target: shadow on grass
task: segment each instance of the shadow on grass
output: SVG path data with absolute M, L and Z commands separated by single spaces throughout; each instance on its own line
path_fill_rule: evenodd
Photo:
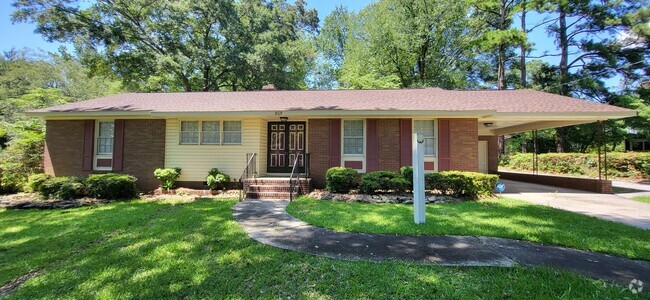
M 650 231 L 640 229 L 630 226 L 543 206 L 535 205 L 520 201 L 507 199 L 445 204 L 426 205 L 426 224 L 416 225 L 413 221 L 413 209 L 411 205 L 395 204 L 385 204 L 345 203 L 302 198 L 288 205 L 287 211 L 296 217 L 316 226 L 343 231 L 371 233 L 422 235 L 452 235 L 489 236 L 516 239 L 565 246 L 580 249 L 614 254 L 632 258 L 650 260 Z
M 231 207 L 235 201 L 201 201 L 182 205 L 173 205 L 166 203 L 134 203 L 109 207 L 74 211 L 59 221 L 54 221 L 61 215 L 51 211 L 41 215 L 25 215 L 13 217 L 13 213 L 2 216 L 27 221 L 27 228 L 17 230 L 32 239 L 8 250 L 16 257 L 43 256 L 38 249 L 23 250 L 34 241 L 50 254 L 56 254 L 56 248 L 50 249 L 49 241 L 60 244 L 63 255 L 49 260 L 43 274 L 28 281 L 9 298 L 141 298 L 346 298 L 427 297 L 464 298 L 480 296 L 486 298 L 507 298 L 554 297 L 587 298 L 596 296 L 618 298 L 632 294 L 619 287 L 567 273 L 544 268 L 527 269 L 519 268 L 447 268 L 391 262 L 340 261 L 272 248 L 252 241 L 232 218 Z M 80 239 L 75 245 L 66 245 L 57 239 L 69 241 Z M 83 251 L 73 251 L 88 242 L 92 244 Z M 12 226 L 3 223 L 3 229 Z M 3 261 L 10 265 L 16 261 Z M 87 229 L 93 233 L 82 234 Z M 100 243 L 91 243 L 101 238 Z

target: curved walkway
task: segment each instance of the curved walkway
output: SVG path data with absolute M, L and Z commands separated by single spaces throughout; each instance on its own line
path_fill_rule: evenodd
M 245 200 L 233 206 L 233 216 L 251 238 L 265 244 L 284 249 L 340 259 L 363 260 L 397 260 L 451 266 L 496 266 L 507 267 L 516 265 L 533 266 L 541 265 L 561 268 L 581 273 L 588 276 L 627 285 L 634 279 L 650 283 L 650 262 L 623 258 L 614 256 L 573 249 L 500 238 L 463 236 L 418 236 L 371 234 L 341 232 L 313 226 L 293 217 L 284 211 L 289 201 Z

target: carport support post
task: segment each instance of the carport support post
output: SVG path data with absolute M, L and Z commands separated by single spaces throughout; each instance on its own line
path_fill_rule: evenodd
M 414 211 L 414 222 L 417 224 L 421 224 L 425 223 L 425 203 L 424 160 L 424 153 L 423 144 L 424 140 L 418 140 L 418 134 L 414 132 L 412 140 L 413 187 Z

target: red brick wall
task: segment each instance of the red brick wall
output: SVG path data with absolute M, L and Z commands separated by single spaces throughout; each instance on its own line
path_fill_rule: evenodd
M 137 184 L 139 189 L 147 192 L 156 188 L 159 184 L 153 175 L 155 168 L 164 167 L 165 120 L 125 120 L 124 158 L 123 173 L 131 174 L 138 178 Z M 46 142 L 44 158 L 45 173 L 55 176 L 86 176 L 94 171 L 82 171 L 84 136 L 84 120 L 74 120 L 70 121 L 46 121 Z
M 310 154 L 310 175 L 312 179 L 312 186 L 316 188 L 325 188 L 325 174 L 330 165 L 330 119 L 309 119 L 307 128 L 308 133 L 308 150 Z
M 498 158 L 499 154 L 498 149 L 498 136 L 479 136 L 479 141 L 488 141 L 488 173 L 496 173 L 498 170 Z
M 44 167 L 45 173 L 54 176 L 87 176 L 91 171 L 82 171 L 84 138 L 84 120 L 74 120 L 72 121 L 46 121 L 46 135 L 44 159 Z
M 449 134 L 450 160 L 450 169 L 452 170 L 469 171 L 478 172 L 478 119 L 450 119 Z
M 399 171 L 400 167 L 400 135 L 400 119 L 379 119 L 377 124 L 378 142 L 379 170 Z
M 123 169 L 120 173 L 125 173 L 133 175 L 138 178 L 137 184 L 140 190 L 146 192 L 152 191 L 159 186 L 159 182 L 153 175 L 154 169 L 164 167 L 165 143 L 165 120 L 150 120 L 125 120 L 123 161 Z

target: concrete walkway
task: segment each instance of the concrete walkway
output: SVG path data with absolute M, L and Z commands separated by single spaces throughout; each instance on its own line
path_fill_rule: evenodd
M 650 282 L 650 262 L 630 259 L 578 250 L 499 238 L 462 236 L 419 236 L 368 234 L 340 232 L 313 226 L 291 216 L 285 211 L 288 201 L 252 200 L 245 200 L 233 206 L 233 216 L 251 238 L 265 244 L 284 249 L 340 259 L 363 260 L 395 260 L 451 266 L 492 266 L 507 267 L 516 265 L 535 266 L 542 265 L 561 268 L 593 277 L 626 285 L 633 279 Z
M 622 194 L 600 194 L 577 190 L 530 183 L 508 180 L 500 180 L 506 184 L 506 189 L 502 196 L 504 197 L 522 200 L 537 204 L 550 206 L 556 208 L 587 215 L 607 220 L 623 223 L 645 229 L 650 229 L 650 204 L 632 200 L 622 196 Z M 633 184 L 637 191 L 639 188 L 646 188 L 645 185 L 630 183 L 626 183 L 629 189 Z M 650 185 L 648 191 L 650 195 Z

